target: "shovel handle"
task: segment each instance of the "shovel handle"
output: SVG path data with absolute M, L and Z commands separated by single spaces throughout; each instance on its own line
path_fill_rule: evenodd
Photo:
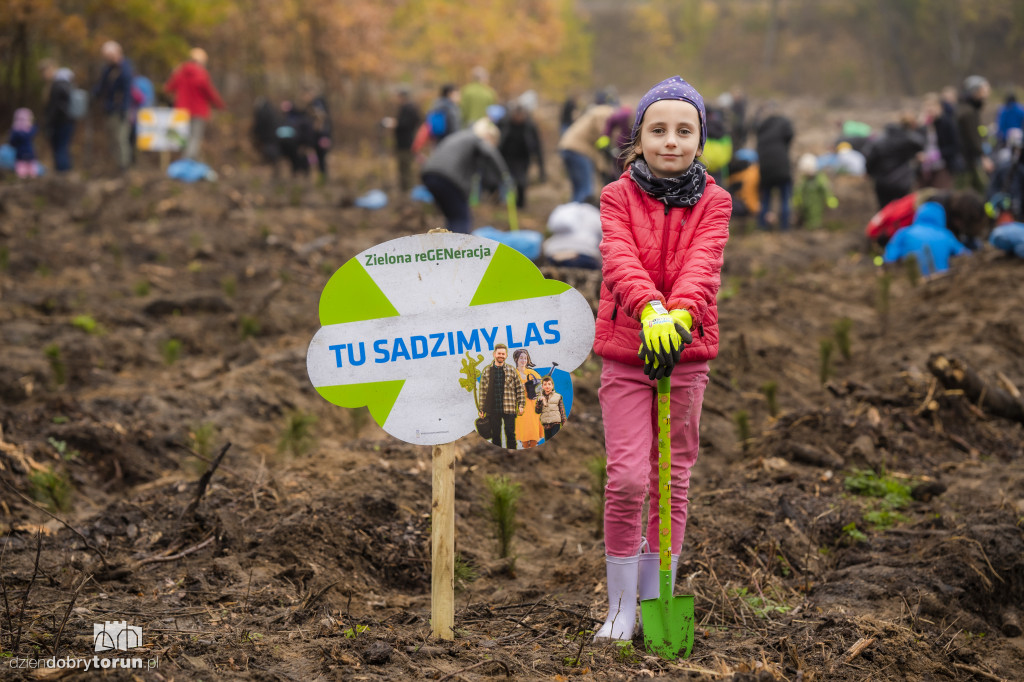
M 659 496 L 659 570 L 663 576 L 671 570 L 671 547 L 672 543 L 671 524 L 671 454 L 670 419 L 671 381 L 669 377 L 658 379 L 658 440 L 659 460 L 658 464 Z

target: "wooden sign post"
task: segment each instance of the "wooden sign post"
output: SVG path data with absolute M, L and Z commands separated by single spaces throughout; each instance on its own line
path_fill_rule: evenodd
M 433 636 L 446 640 L 454 640 L 454 552 L 455 530 L 454 495 L 455 478 L 454 474 L 455 460 L 455 449 L 453 443 L 432 446 L 432 494 L 431 517 L 432 578 L 431 601 L 431 627 Z

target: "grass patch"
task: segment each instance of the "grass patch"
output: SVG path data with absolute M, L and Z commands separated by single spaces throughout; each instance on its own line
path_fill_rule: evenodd
M 755 594 L 749 592 L 748 587 L 733 588 L 732 593 L 736 597 L 757 617 L 763 619 L 774 613 L 783 614 L 793 609 L 788 605 L 783 601 L 774 598 L 763 593 Z
M 72 320 L 72 326 L 89 334 L 101 335 L 105 331 L 102 325 L 101 325 L 90 315 L 85 314 L 76 316 Z
M 907 506 L 911 500 L 911 489 L 909 485 L 891 476 L 881 475 L 870 469 L 855 470 L 844 479 L 844 487 L 849 491 L 857 495 L 880 499 L 884 509 L 899 509 Z

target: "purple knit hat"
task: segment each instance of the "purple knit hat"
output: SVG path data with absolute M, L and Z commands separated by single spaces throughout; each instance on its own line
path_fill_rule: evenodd
M 706 141 L 706 117 L 704 101 L 700 93 L 678 75 L 666 79 L 650 89 L 641 100 L 638 106 L 632 133 L 632 139 L 634 143 L 639 139 L 639 133 L 646 110 L 654 103 L 661 100 L 681 100 L 691 104 L 699 111 L 700 127 L 700 149 L 703 149 Z

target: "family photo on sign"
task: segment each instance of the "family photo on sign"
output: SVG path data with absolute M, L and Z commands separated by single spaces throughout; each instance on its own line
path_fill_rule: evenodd
M 542 374 L 536 367 L 525 347 L 516 349 L 509 360 L 509 347 L 499 343 L 493 349 L 492 362 L 480 369 L 476 396 L 479 417 L 476 422 L 477 433 L 497 446 L 512 450 L 533 448 L 552 439 L 566 422 L 568 410 L 562 393 L 556 390 L 556 383 L 568 385 L 564 390 L 571 397 L 571 380 L 566 372 L 556 370 L 557 364 L 553 362 L 549 372 Z

